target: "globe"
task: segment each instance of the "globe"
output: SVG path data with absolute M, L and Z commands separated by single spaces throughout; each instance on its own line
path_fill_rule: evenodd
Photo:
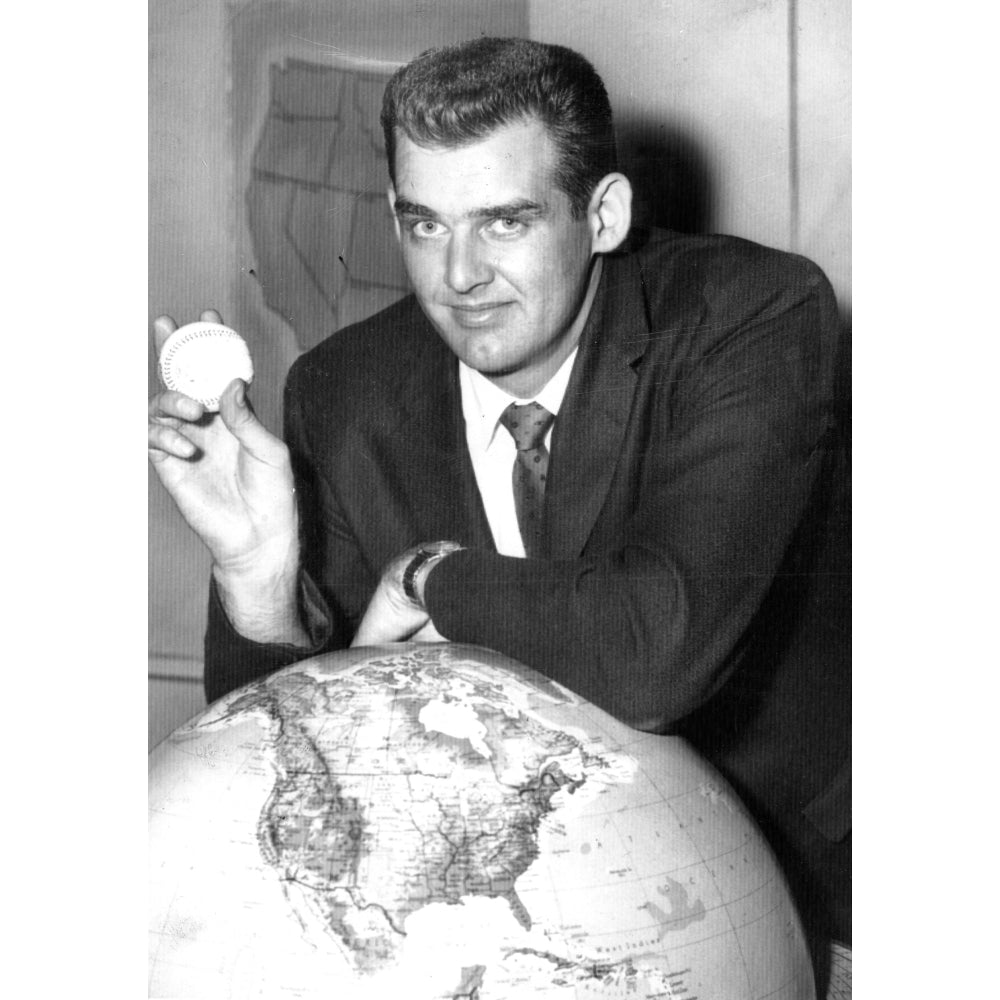
M 149 994 L 156 997 L 265 998 L 545 1000 L 639 998 L 810 1000 L 814 995 L 812 972 L 800 923 L 772 852 L 730 786 L 680 738 L 635 731 L 553 681 L 496 652 L 462 645 L 413 643 L 354 649 L 307 660 L 232 692 L 178 729 L 150 754 L 149 810 L 150 908 Z

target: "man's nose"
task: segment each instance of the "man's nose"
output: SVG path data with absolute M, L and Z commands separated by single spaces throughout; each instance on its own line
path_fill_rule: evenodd
M 470 292 L 480 285 L 487 284 L 493 279 L 493 267 L 487 255 L 488 250 L 474 235 L 454 234 L 449 242 L 446 266 L 446 282 L 451 289 L 461 294 Z

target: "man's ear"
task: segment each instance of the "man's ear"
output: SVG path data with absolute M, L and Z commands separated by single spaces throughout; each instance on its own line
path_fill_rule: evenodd
M 632 189 L 629 180 L 622 174 L 617 172 L 606 175 L 595 187 L 588 209 L 588 216 L 592 237 L 592 253 L 607 253 L 616 249 L 624 240 L 628 233 L 631 222 Z
M 401 242 L 401 234 L 399 221 L 394 209 L 396 198 L 395 190 L 391 182 L 387 189 L 387 195 L 390 212 L 392 218 L 397 240 Z

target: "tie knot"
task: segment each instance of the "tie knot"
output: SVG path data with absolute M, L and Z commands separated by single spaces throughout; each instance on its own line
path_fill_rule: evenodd
M 535 449 L 542 445 L 545 435 L 556 417 L 536 402 L 522 405 L 511 403 L 500 416 L 500 422 L 513 437 L 517 451 L 526 451 Z

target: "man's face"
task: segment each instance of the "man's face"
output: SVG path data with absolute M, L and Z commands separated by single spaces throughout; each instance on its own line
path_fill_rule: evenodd
M 588 218 L 573 219 L 568 196 L 554 184 L 555 148 L 543 125 L 535 121 L 502 127 L 478 143 L 453 149 L 420 147 L 400 134 L 396 154 L 396 190 L 389 190 L 405 265 L 422 308 L 452 351 L 466 363 L 515 396 L 531 396 L 545 384 L 574 347 L 580 331 L 572 328 L 586 291 L 592 247 Z

